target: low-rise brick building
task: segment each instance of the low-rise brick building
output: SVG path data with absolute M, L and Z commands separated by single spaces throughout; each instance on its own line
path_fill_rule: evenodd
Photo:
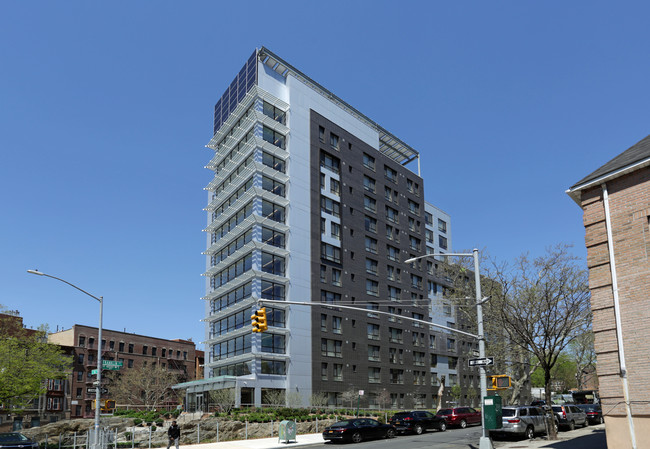
M 650 136 L 648 136 L 572 186 L 567 192 L 584 211 L 585 241 L 588 253 L 587 258 L 597 358 L 597 370 L 603 411 L 605 418 L 608 448 L 650 448 L 650 390 L 647 383 L 650 377 L 650 265 L 648 257 L 650 253 Z
M 179 339 L 164 339 L 124 332 L 102 329 L 102 359 L 123 362 L 122 370 L 156 365 L 177 372 L 180 381 L 189 381 L 194 379 L 197 372 L 195 342 Z M 90 418 L 94 416 L 94 410 L 92 402 L 95 398 L 93 383 L 97 377 L 91 373 L 97 368 L 97 350 L 99 346 L 97 339 L 98 328 L 81 325 L 75 325 L 69 329 L 50 334 L 49 341 L 69 349 L 74 358 L 72 371 L 65 399 L 60 404 L 61 410 L 69 410 L 69 418 Z M 110 390 L 103 395 L 102 399 L 110 399 Z

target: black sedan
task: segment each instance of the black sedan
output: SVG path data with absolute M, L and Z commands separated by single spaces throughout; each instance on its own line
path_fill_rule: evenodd
M 389 422 L 396 427 L 397 432 L 412 432 L 418 435 L 429 429 L 436 429 L 440 431 L 445 431 L 447 427 L 445 418 L 426 411 L 405 411 L 403 412 L 399 412 L 392 416 Z
M 5 433 L 0 433 L 0 449 L 38 449 L 38 443 L 32 440 L 19 432 L 7 432 Z
M 326 428 L 323 433 L 323 439 L 327 441 L 334 441 L 339 442 L 344 441 L 357 443 L 365 440 L 381 438 L 393 438 L 397 434 L 395 429 L 392 425 L 380 423 L 376 420 L 368 418 L 360 418 L 356 419 L 348 419 L 337 422 Z
M 594 404 L 577 404 L 577 408 L 578 407 L 584 410 L 587 415 L 588 421 L 592 424 L 601 424 L 605 422 L 603 417 L 601 405 L 597 403 Z

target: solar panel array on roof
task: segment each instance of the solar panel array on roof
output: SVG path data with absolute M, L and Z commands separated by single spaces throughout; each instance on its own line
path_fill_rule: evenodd
M 255 50 L 246 63 L 218 101 L 215 106 L 214 116 L 213 133 L 217 132 L 221 126 L 227 119 L 231 112 L 236 108 L 238 104 L 257 81 L 257 50 Z

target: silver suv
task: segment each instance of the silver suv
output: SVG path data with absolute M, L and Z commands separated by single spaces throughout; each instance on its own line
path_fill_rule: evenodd
M 545 413 L 540 407 L 526 406 L 508 406 L 502 408 L 502 428 L 490 430 L 490 436 L 515 436 L 524 437 L 530 439 L 534 438 L 535 434 L 543 434 L 547 433 L 545 418 Z
M 565 404 L 563 405 L 553 405 L 552 408 L 553 412 L 557 418 L 560 426 L 574 431 L 576 424 L 587 428 L 589 422 L 585 411 L 575 405 Z

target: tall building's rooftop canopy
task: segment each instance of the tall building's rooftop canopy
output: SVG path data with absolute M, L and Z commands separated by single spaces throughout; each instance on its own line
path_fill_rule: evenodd
M 407 164 L 417 158 L 419 153 L 411 147 L 350 105 L 263 46 L 262 48 L 254 52 L 215 106 L 214 133 L 216 133 L 240 101 L 257 81 L 256 61 L 260 61 L 280 75 L 286 78 L 289 74 L 299 80 L 378 132 L 379 136 L 379 151 L 394 160 L 403 165 Z

